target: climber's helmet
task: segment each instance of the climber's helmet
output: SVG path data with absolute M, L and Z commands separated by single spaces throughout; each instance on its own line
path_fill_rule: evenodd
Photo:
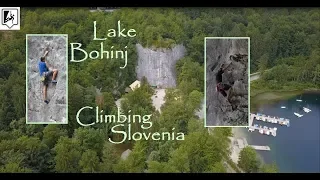
M 40 59 L 43 63 L 45 61 L 45 57 L 41 57 Z

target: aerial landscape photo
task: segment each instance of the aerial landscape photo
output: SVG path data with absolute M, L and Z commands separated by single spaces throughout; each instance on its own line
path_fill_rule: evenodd
M 36 8 L 21 8 L 21 29 L 17 31 L 0 31 L 0 172 L 57 173 L 208 173 L 273 173 L 320 172 L 319 160 L 320 78 L 320 29 L 319 24 L 320 8 L 88 8 L 52 8 L 38 7 Z M 27 83 L 26 78 L 26 34 L 68 34 L 68 72 L 64 74 L 65 69 L 58 67 L 57 82 L 56 86 L 51 83 L 48 88 L 49 104 L 41 100 L 44 95 L 40 88 L 40 77 L 36 64 L 32 77 L 36 83 L 32 101 L 38 100 L 43 104 L 34 107 L 35 113 L 49 114 L 63 121 L 63 111 L 46 111 L 45 105 L 61 108 L 68 107 L 67 124 L 26 124 Z M 233 39 L 224 42 L 230 45 L 239 44 L 240 51 L 231 54 L 225 53 L 219 57 L 223 59 L 206 64 L 205 37 L 249 37 L 250 41 L 235 43 Z M 123 59 L 114 59 L 100 56 L 96 59 L 92 58 L 95 53 L 91 53 L 84 62 L 71 62 L 69 57 L 79 60 L 84 58 L 84 53 L 79 51 L 73 53 L 71 43 L 77 43 L 87 52 L 101 51 L 102 44 L 105 51 L 121 50 L 127 54 L 126 68 Z M 145 128 L 141 123 L 124 123 L 119 125 L 116 121 L 103 122 L 101 117 L 109 117 L 120 112 L 127 116 L 134 115 L 148 117 L 149 128 Z M 232 68 L 240 74 L 228 77 L 228 72 L 223 73 L 221 82 L 234 87 L 223 91 L 217 91 L 216 74 L 220 68 Z M 216 94 L 223 103 L 212 102 L 214 106 L 234 103 L 227 112 L 229 116 L 222 116 L 224 111 L 212 111 L 205 96 L 213 98 Z M 109 29 L 117 29 L 120 25 L 127 30 L 134 29 L 136 37 L 111 37 Z M 58 89 L 63 89 L 59 83 L 67 79 L 67 104 L 58 100 L 64 93 Z M 59 65 L 60 59 L 48 51 L 47 60 L 54 65 Z M 247 126 L 245 127 L 207 127 L 211 126 L 224 126 L 223 117 L 227 117 L 232 126 Z M 34 61 L 45 52 L 45 45 L 40 43 Z M 243 90 L 238 97 L 229 90 Z M 212 75 L 209 84 L 205 77 L 205 73 Z M 42 122 L 40 114 L 34 121 Z M 93 40 L 95 36 L 99 38 L 108 38 L 104 40 Z M 224 94 L 231 95 L 229 100 L 225 98 Z M 213 93 L 208 96 L 208 86 Z M 213 116 L 221 114 L 221 120 Z M 229 48 L 220 50 L 231 52 Z M 246 49 L 249 42 L 251 49 Z

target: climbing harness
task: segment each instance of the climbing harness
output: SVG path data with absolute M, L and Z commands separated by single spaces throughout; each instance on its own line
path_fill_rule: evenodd
M 47 73 L 45 72 L 41 75 L 40 80 L 42 82 L 44 82 L 48 80 L 47 75 Z

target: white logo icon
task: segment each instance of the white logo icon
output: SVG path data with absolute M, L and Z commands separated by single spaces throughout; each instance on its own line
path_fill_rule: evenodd
M 2 7 L 1 10 L 1 21 L 0 30 L 20 30 L 20 8 L 18 7 Z

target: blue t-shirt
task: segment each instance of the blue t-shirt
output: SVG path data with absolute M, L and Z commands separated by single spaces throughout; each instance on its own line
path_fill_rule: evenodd
M 39 64 L 38 62 L 40 76 L 44 73 L 42 72 L 47 72 L 48 70 L 48 69 L 45 62 L 42 62 L 40 59 Z

